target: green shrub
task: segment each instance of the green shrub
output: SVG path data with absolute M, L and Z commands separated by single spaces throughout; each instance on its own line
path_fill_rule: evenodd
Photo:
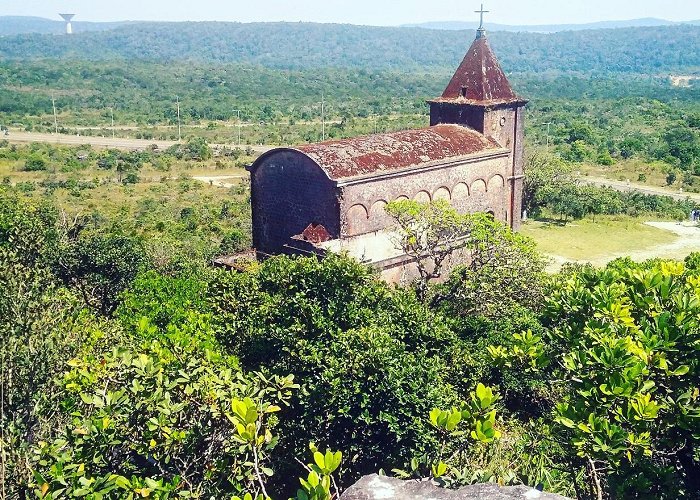
M 162 332 L 167 331 L 170 326 L 178 327 L 189 320 L 191 313 L 205 314 L 208 309 L 206 302 L 206 281 L 195 276 L 189 277 L 180 276 L 176 277 L 163 275 L 153 271 L 148 271 L 138 275 L 122 295 L 116 314 L 124 326 L 134 328 L 145 318 Z
M 549 297 L 546 318 L 552 329 L 545 338 L 561 366 L 551 383 L 560 383 L 565 392 L 556 412 L 561 434 L 568 442 L 571 464 L 585 471 L 592 494 L 608 494 L 613 497 L 639 495 L 660 498 L 676 498 L 683 491 L 693 498 L 700 490 L 700 486 L 696 480 L 700 471 L 697 460 L 698 415 L 700 411 L 697 394 L 700 366 L 697 348 L 700 342 L 700 280 L 689 274 L 681 263 L 659 262 L 648 265 L 628 267 L 620 264 L 601 271 L 586 271 L 572 277 Z
M 222 254 L 233 254 L 244 250 L 249 247 L 249 238 L 244 232 L 239 229 L 232 229 L 225 234 L 222 240 L 219 250 Z
M 61 413 L 60 391 L 55 381 L 65 369 L 65 363 L 74 356 L 105 352 L 111 346 L 121 344 L 124 335 L 115 325 L 96 319 L 82 310 L 80 300 L 70 291 L 56 285 L 50 272 L 38 266 L 28 267 L 4 248 L 0 248 L 0 335 L 2 340 L 1 415 L 3 462 L 3 492 L 9 498 L 22 498 L 31 480 L 31 447 L 38 442 L 49 437 L 51 432 L 69 416 Z
M 205 330 L 185 324 L 184 329 L 171 329 L 170 333 L 158 341 L 147 342 L 140 349 L 116 349 L 108 356 L 79 358 L 70 361 L 71 370 L 64 375 L 61 407 L 69 409 L 71 418 L 66 425 L 58 428 L 53 439 L 38 444 L 35 448 L 35 470 L 33 486 L 37 493 L 69 496 L 115 497 L 152 496 L 165 498 L 171 495 L 214 498 L 247 493 L 267 493 L 262 485 L 273 472 L 269 467 L 270 454 L 278 440 L 272 433 L 278 421 L 276 414 L 289 399 L 296 386 L 291 377 L 265 377 L 261 375 L 245 375 L 239 370 L 235 359 L 216 354 Z
M 83 297 L 87 305 L 104 314 L 111 314 L 119 304 L 119 296 L 129 285 L 141 270 L 148 267 L 149 263 L 142 240 L 139 238 L 118 234 L 85 231 L 64 239 L 53 251 L 51 257 L 51 266 L 56 276 L 67 286 L 75 287 Z
M 42 156 L 35 154 L 25 160 L 23 170 L 28 172 L 37 171 L 43 171 L 47 170 L 47 160 Z
M 309 441 L 342 451 L 351 459 L 340 468 L 340 479 L 345 484 L 363 474 L 374 472 L 380 467 L 399 467 L 435 443 L 426 429 L 425 415 L 434 407 L 446 407 L 457 402 L 457 395 L 442 376 L 444 364 L 438 353 L 448 351 L 453 339 L 443 322 L 407 292 L 394 290 L 376 278 L 368 268 L 352 260 L 330 255 L 327 259 L 275 257 L 266 261 L 253 271 L 243 274 L 220 273 L 210 288 L 210 296 L 221 343 L 238 356 L 246 370 L 268 369 L 275 373 L 291 373 L 301 382 L 302 389 L 290 409 L 292 417 L 284 421 L 280 430 L 283 451 L 299 449 Z M 294 470 L 293 458 L 284 451 L 278 456 L 281 463 Z
M 693 252 L 687 256 L 685 260 L 685 264 L 688 269 L 694 272 L 700 272 L 700 252 Z

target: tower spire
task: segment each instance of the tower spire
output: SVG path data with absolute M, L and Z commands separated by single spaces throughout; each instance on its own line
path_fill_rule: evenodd
M 477 39 L 485 37 L 485 33 L 486 33 L 485 29 L 483 25 L 484 19 L 484 15 L 485 13 L 489 13 L 491 11 L 484 10 L 484 7 L 482 3 L 481 6 L 480 10 L 474 12 L 480 14 L 480 24 L 478 29 L 477 30 Z

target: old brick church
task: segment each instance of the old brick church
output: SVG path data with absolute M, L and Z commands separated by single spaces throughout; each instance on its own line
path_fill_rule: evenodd
M 515 229 L 519 228 L 523 178 L 523 109 L 527 102 L 515 94 L 490 47 L 484 29 L 479 28 L 476 38 L 442 95 L 430 102 L 430 127 L 272 150 L 264 154 L 250 167 L 254 248 L 262 255 L 344 252 L 378 268 L 386 280 L 398 282 L 405 278 L 410 266 L 410 258 L 398 250 L 392 239 L 391 221 L 383 209 L 389 201 L 400 199 L 413 199 L 426 202 L 438 199 L 448 200 L 459 212 L 489 212 Z

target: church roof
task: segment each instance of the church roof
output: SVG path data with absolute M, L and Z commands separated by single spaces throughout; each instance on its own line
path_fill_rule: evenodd
M 480 31 L 441 97 L 429 102 L 450 102 L 458 104 L 472 104 L 491 105 L 520 102 L 526 102 L 513 91 L 484 34 Z
M 372 135 L 343 140 L 331 141 L 300 146 L 296 149 L 308 156 L 324 170 L 330 179 L 335 180 L 374 175 L 424 166 L 434 163 L 482 153 L 498 153 L 503 148 L 494 140 L 474 130 L 458 125 L 436 125 L 428 128 Z

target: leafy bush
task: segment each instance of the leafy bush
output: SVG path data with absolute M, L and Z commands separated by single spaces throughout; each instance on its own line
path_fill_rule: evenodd
M 33 155 L 26 159 L 24 165 L 23 170 L 28 172 L 37 171 L 43 171 L 47 169 L 47 161 L 44 157 L 37 155 Z
M 573 465 L 585 470 L 592 495 L 607 493 L 613 496 L 637 494 L 674 498 L 683 490 L 694 497 L 700 491 L 697 446 L 699 405 L 697 399 L 698 374 L 700 369 L 697 347 L 700 342 L 700 279 L 687 273 L 682 263 L 661 262 L 647 266 L 614 267 L 601 271 L 586 271 L 572 277 L 549 297 L 546 317 L 552 328 L 547 339 L 562 366 L 551 382 L 560 384 L 565 393 L 557 409 L 557 420 L 570 449 L 570 459 Z
M 68 234 L 54 250 L 51 259 L 52 268 L 57 277 L 67 286 L 74 286 L 83 297 L 85 304 L 104 314 L 110 314 L 118 307 L 120 293 L 125 290 L 141 270 L 147 266 L 148 260 L 141 239 L 125 235 L 117 234 L 82 231 L 75 235 Z
M 687 256 L 685 260 L 685 264 L 688 270 L 695 272 L 700 272 L 700 252 L 693 252 Z
M 179 327 L 188 321 L 191 313 L 205 313 L 208 308 L 206 302 L 206 282 L 198 277 L 166 276 L 153 271 L 147 271 L 138 275 L 121 297 L 121 301 L 115 314 L 127 328 L 134 328 L 144 318 L 163 333 L 171 326 Z
M 2 378 L 0 426 L 3 430 L 1 443 L 3 451 L 3 491 L 11 498 L 19 498 L 24 494 L 31 479 L 30 445 L 47 437 L 66 415 L 59 414 L 60 400 L 55 381 L 65 368 L 65 362 L 75 356 L 95 352 L 103 352 L 108 346 L 120 343 L 123 336 L 120 330 L 81 311 L 80 300 L 70 291 L 55 285 L 52 274 L 41 267 L 29 267 L 5 249 L 0 248 L 0 326 L 0 338 L 2 342 Z
M 268 496 L 263 482 L 274 473 L 268 466 L 270 452 L 278 441 L 272 432 L 278 420 L 275 415 L 288 400 L 296 386 L 291 377 L 246 376 L 238 370 L 236 359 L 218 355 L 213 350 L 206 331 L 184 325 L 183 329 L 173 329 L 167 337 L 146 344 L 140 349 L 118 349 L 103 358 L 87 357 L 70 361 L 73 369 L 64 375 L 61 407 L 70 410 L 71 420 L 58 430 L 54 439 L 37 444 L 34 489 L 42 495 L 89 496 L 150 496 L 166 497 L 170 494 L 217 497 L 225 493 L 262 493 Z
M 264 367 L 274 373 L 291 373 L 302 382 L 302 389 L 290 407 L 290 417 L 283 422 L 280 432 L 283 451 L 276 458 L 293 471 L 292 450 L 301 448 L 309 441 L 343 451 L 350 459 L 338 472 L 343 485 L 363 474 L 402 465 L 434 444 L 434 439 L 427 430 L 425 416 L 432 408 L 455 405 L 458 397 L 442 377 L 443 363 L 433 352 L 449 347 L 450 336 L 444 325 L 413 297 L 403 292 L 394 292 L 359 263 L 337 256 L 330 256 L 322 261 L 311 258 L 271 258 L 254 271 L 244 274 L 220 274 L 210 288 L 220 340 L 239 356 L 245 368 L 255 370 Z M 424 345 L 421 340 L 433 337 Z
M 24 203 L 16 196 L 7 194 L 0 190 L 0 250 L 5 250 L 12 253 L 14 259 L 30 267 L 45 260 L 46 250 L 56 243 L 58 236 L 56 226 L 58 211 L 48 203 Z
M 546 260 L 538 251 L 533 241 L 513 231 L 504 224 L 489 217 L 476 215 L 469 216 L 468 237 L 465 248 L 468 264 L 462 265 L 454 269 L 445 283 L 435 287 L 433 291 L 433 306 L 439 306 L 441 310 L 451 316 L 461 315 L 494 317 L 506 315 L 517 306 L 536 309 L 542 304 L 544 297 L 545 272 Z

